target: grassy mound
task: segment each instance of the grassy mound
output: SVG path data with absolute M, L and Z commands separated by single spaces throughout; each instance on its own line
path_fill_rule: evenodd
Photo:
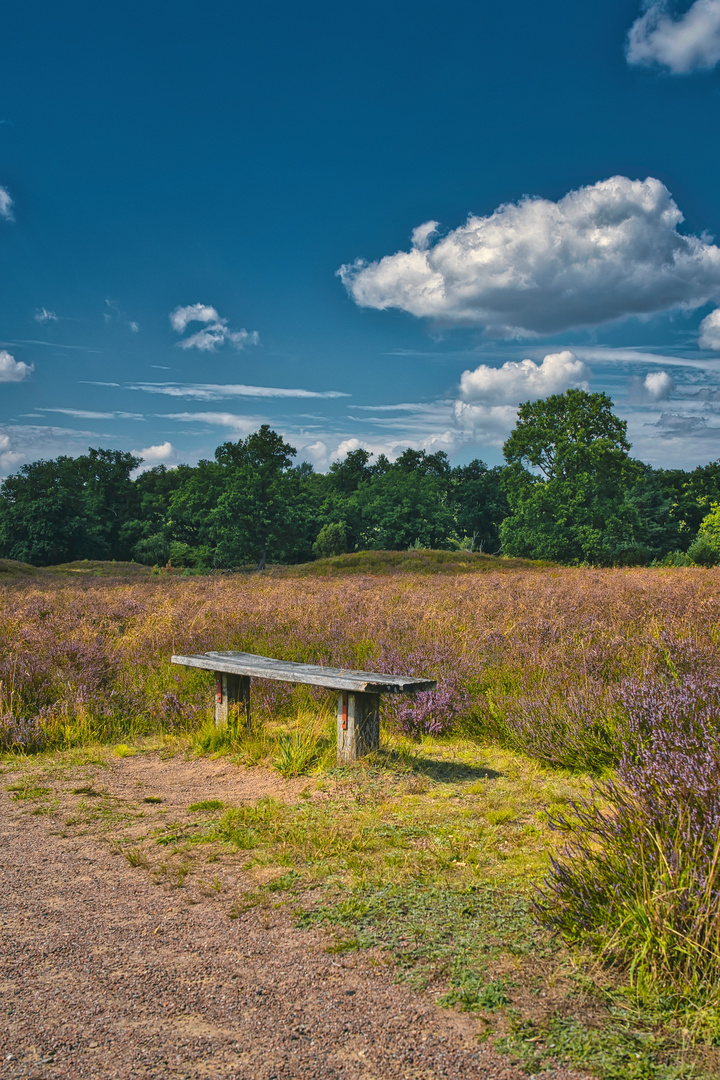
M 38 576 L 41 572 L 35 567 L 29 564 L 11 559 L 0 559 L 0 581 L 16 578 Z
M 302 576 L 327 576 L 358 573 L 379 574 L 416 573 L 422 574 L 480 572 L 485 571 L 510 571 L 522 569 L 535 569 L 550 564 L 515 558 L 507 558 L 474 552 L 422 549 L 407 551 L 389 551 L 371 550 L 330 557 L 286 569 L 285 573 Z
M 61 574 L 87 574 L 97 576 L 113 576 L 138 575 L 150 573 L 150 567 L 135 562 L 92 560 L 84 559 L 46 567 L 46 571 Z

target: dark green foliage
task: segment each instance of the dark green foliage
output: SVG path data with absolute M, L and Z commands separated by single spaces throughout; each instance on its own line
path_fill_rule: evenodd
M 708 567 L 717 565 L 720 561 L 720 556 L 710 540 L 705 536 L 699 535 L 688 548 L 687 555 L 693 564 L 703 567 Z
M 292 464 L 296 451 L 266 424 L 243 440 L 221 444 L 213 459 L 169 469 L 160 464 L 131 478 L 140 460 L 120 451 L 91 449 L 82 457 L 33 462 L 5 480 L 0 491 L 0 557 L 41 566 L 84 560 L 133 560 L 151 566 L 169 566 L 195 573 L 273 563 L 295 564 L 366 551 L 465 550 L 560 562 L 605 565 L 688 565 L 686 554 L 713 502 L 720 500 L 720 462 L 689 472 L 656 470 L 630 458 L 624 423 L 615 416 L 608 396 L 574 390 L 520 407 L 517 426 L 503 447 L 508 465 L 491 468 L 477 459 L 453 469 L 445 453 L 406 448 L 394 462 L 358 447 L 320 475 L 308 463 Z M 697 547 L 696 565 L 712 565 L 704 542 Z
M 643 565 L 678 546 L 679 526 L 672 516 L 672 503 L 663 490 L 662 483 L 651 467 L 630 459 L 625 424 L 612 413 L 612 401 L 604 394 L 591 394 L 575 389 L 542 400 L 520 406 L 517 426 L 503 447 L 508 466 L 503 478 L 510 510 L 500 529 L 505 554 L 570 563 L 588 562 L 599 565 Z
M 406 468 L 398 462 L 381 475 L 374 477 L 371 482 L 363 485 L 356 494 L 361 517 L 361 529 L 360 546 L 369 549 L 404 550 L 415 545 L 424 548 L 441 548 L 447 545 L 447 538 L 453 529 L 453 517 L 448 503 L 446 478 L 433 472 L 427 473 L 419 468 Z
M 0 549 L 4 557 L 42 566 L 85 558 L 124 559 L 130 556 L 123 527 L 127 521 L 137 516 L 138 505 L 137 490 L 129 475 L 141 459 L 119 451 L 89 449 L 88 454 L 75 459 L 63 456 L 53 461 L 40 461 L 22 466 L 18 473 L 5 479 L 0 496 Z
M 341 522 L 326 523 L 321 529 L 313 546 L 313 553 L 319 558 L 325 558 L 345 554 L 347 550 L 347 537 L 345 524 Z
M 660 478 L 665 496 L 670 499 L 672 517 L 678 526 L 680 538 L 679 548 L 686 550 L 697 534 L 700 525 L 713 502 L 720 502 L 720 461 L 714 461 L 688 472 L 683 470 L 658 470 L 656 475 Z
M 509 512 L 508 500 L 502 483 L 503 471 L 501 467 L 488 468 L 483 461 L 475 459 L 470 464 L 453 469 L 449 497 L 454 517 L 456 530 L 460 537 L 470 538 L 470 547 L 472 551 L 496 553 L 500 547 L 500 525 Z
M 335 462 L 330 467 L 328 475 L 328 484 L 331 491 L 347 496 L 356 491 L 361 484 L 368 481 L 373 476 L 373 470 L 369 463 L 371 454 L 361 447 L 348 453 L 344 460 Z
M 222 566 L 231 566 L 257 560 L 259 570 L 264 568 L 269 547 L 292 548 L 298 511 L 297 500 L 297 485 L 292 483 L 290 464 L 297 451 L 266 425 L 262 425 L 259 431 L 236 443 L 225 443 L 215 451 L 216 462 L 227 473 L 222 492 L 211 515 L 210 536 L 215 545 L 216 562 Z

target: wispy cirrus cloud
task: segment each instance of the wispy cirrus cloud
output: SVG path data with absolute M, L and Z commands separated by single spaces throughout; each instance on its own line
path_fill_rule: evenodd
M 0 186 L 0 217 L 7 221 L 14 221 L 14 210 L 13 212 L 14 201 L 7 188 Z
M 626 45 L 626 57 L 630 65 L 647 66 L 656 65 L 667 68 L 672 74 L 682 74 L 694 71 L 712 69 L 720 60 L 720 0 L 696 0 L 687 11 L 678 17 L 673 16 L 671 7 L 667 0 L 650 0 L 645 6 L 644 12 L 633 24 L 628 34 Z
M 166 414 L 157 414 L 158 418 L 178 421 L 184 423 L 200 423 L 229 429 L 240 437 L 244 437 L 257 430 L 262 424 L 268 422 L 266 417 L 239 415 L 226 412 L 200 411 L 202 412 L 186 412 Z
M 177 342 L 178 347 L 186 350 L 195 348 L 201 351 L 213 352 L 226 342 L 241 351 L 245 346 L 258 344 L 259 338 L 257 331 L 233 330 L 228 325 L 228 320 L 220 316 L 218 312 L 213 306 L 199 303 L 177 307 L 169 316 L 171 326 L 180 335 L 193 323 L 205 324 L 201 329 Z
M 36 339 L 17 339 L 17 340 L 6 342 L 0 342 L 0 345 L 15 347 L 36 346 L 49 347 L 55 349 L 64 349 L 92 353 L 97 353 L 101 350 L 88 346 L 73 344 L 66 344 L 58 342 Z
M 105 310 L 102 315 L 106 325 L 119 324 L 130 330 L 131 333 L 137 333 L 141 330 L 139 324 L 134 320 L 129 318 L 116 301 L 110 298 L 106 298 L 105 303 Z
M 96 419 L 111 420 L 115 419 L 124 420 L 145 420 L 142 414 L 120 411 L 97 411 L 71 408 L 51 407 L 39 407 L 39 411 L 43 413 L 56 413 L 70 416 L 74 418 L 83 419 Z
M 258 398 L 299 399 L 335 399 L 349 397 L 347 393 L 336 391 L 312 391 L 300 388 L 265 387 L 241 384 L 186 384 L 170 382 L 127 384 L 127 389 L 173 397 L 207 401 L 215 401 L 235 397 Z
M 594 326 L 631 316 L 646 316 L 679 308 L 693 309 L 711 300 L 720 300 L 720 249 L 705 236 L 685 235 L 677 230 L 684 218 L 665 185 L 651 177 L 641 181 L 619 176 L 570 192 L 557 202 L 531 196 L 500 207 L 488 217 L 470 215 L 466 223 L 442 236 L 433 221 L 414 230 L 412 247 L 369 263 L 359 259 L 337 271 L 357 305 L 378 309 L 394 308 L 446 324 L 481 326 L 496 337 L 519 337 L 553 333 L 580 326 Z
M 33 318 L 37 323 L 44 324 L 51 322 L 58 322 L 58 315 L 53 311 L 51 311 L 44 307 L 35 310 Z

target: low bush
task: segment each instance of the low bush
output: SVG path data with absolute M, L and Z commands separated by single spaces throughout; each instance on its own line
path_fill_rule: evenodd
M 569 839 L 563 854 L 553 861 L 539 909 L 541 920 L 571 941 L 592 943 L 602 956 L 622 959 L 639 985 L 656 989 L 673 985 L 680 994 L 716 996 L 720 975 L 720 679 L 716 671 L 705 675 L 670 660 L 671 673 L 661 678 L 655 673 L 623 683 L 618 695 L 625 717 L 624 746 L 614 778 L 600 784 L 593 798 L 574 804 L 571 813 L 554 817 L 553 826 L 568 833 Z
M 720 554 L 708 537 L 701 534 L 697 536 L 688 549 L 687 554 L 692 563 L 698 566 L 705 567 L 712 567 L 720 564 Z

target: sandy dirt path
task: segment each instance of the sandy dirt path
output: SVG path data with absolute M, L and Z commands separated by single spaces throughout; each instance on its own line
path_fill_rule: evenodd
M 477 1019 L 441 1009 L 429 998 L 393 981 L 392 969 L 374 966 L 363 954 L 335 956 L 324 951 L 327 940 L 320 931 L 298 930 L 286 912 L 254 909 L 233 920 L 211 899 L 191 903 L 180 893 L 166 891 L 112 852 L 108 844 L 86 835 L 61 835 L 47 817 L 33 816 L 2 791 L 0 798 L 0 1072 L 1 1078 L 223 1078 L 245 1080 L 291 1078 L 401 1080 L 518 1080 L 525 1075 L 476 1041 Z M 548 1080 L 579 1080 L 579 1074 L 556 1070 L 541 1074 Z

